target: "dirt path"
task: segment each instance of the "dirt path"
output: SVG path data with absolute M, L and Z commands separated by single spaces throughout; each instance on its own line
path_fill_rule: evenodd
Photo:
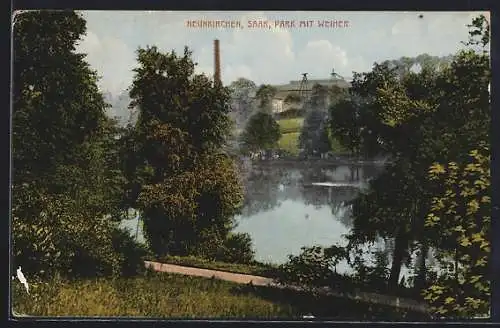
M 284 286 L 275 282 L 270 278 L 259 276 L 235 273 L 206 269 L 175 265 L 149 261 L 145 261 L 145 266 L 159 272 L 164 272 L 209 278 L 213 278 L 241 284 L 247 284 L 251 283 L 257 286 L 268 286 L 280 288 L 287 288 L 301 291 L 306 289 L 296 286 Z M 328 295 L 377 304 L 393 306 L 394 307 L 407 309 L 420 312 L 428 312 L 428 306 L 414 300 L 401 298 L 400 297 L 373 293 L 360 292 L 346 293 L 336 291 L 326 288 L 318 288 L 317 291 Z
M 272 279 L 264 277 L 251 275 L 234 273 L 214 270 L 182 266 L 170 264 L 166 264 L 157 262 L 145 261 L 146 267 L 149 267 L 156 271 L 163 272 L 172 273 L 209 278 L 213 277 L 217 279 L 243 284 L 249 284 L 251 281 L 253 285 L 263 286 L 276 285 Z

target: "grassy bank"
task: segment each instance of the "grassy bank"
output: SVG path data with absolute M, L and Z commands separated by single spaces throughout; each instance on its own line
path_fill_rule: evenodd
M 304 118 L 291 118 L 287 119 L 282 119 L 278 121 L 282 135 L 278 143 L 279 148 L 287 151 L 294 155 L 298 155 L 298 151 L 299 147 L 298 142 L 304 120 Z M 346 155 L 350 153 L 341 146 L 340 142 L 334 138 L 330 137 L 331 143 L 331 151 L 336 154 L 341 155 Z
M 154 258 L 147 259 L 148 260 L 171 264 L 181 265 L 199 268 L 217 270 L 229 272 L 261 276 L 273 278 L 277 276 L 277 266 L 270 264 L 255 262 L 251 264 L 241 264 L 212 261 L 191 256 L 182 257 L 178 256 L 166 256 L 160 259 Z
M 279 148 L 284 150 L 288 152 L 293 155 L 298 155 L 298 140 L 304 119 L 302 118 L 290 118 L 286 119 L 282 119 L 277 121 L 280 127 L 280 132 L 281 130 L 282 135 L 278 143 Z
M 278 142 L 278 147 L 288 152 L 293 155 L 298 155 L 298 148 L 299 150 L 298 144 L 298 140 L 300 133 L 301 132 L 294 132 L 290 133 L 287 133 L 283 134 Z
M 71 281 L 54 280 L 43 284 L 31 284 L 31 294 L 27 295 L 18 282 L 14 281 L 13 296 L 13 310 L 18 314 L 34 316 L 128 316 L 156 318 L 214 318 L 299 319 L 305 314 L 311 313 L 319 317 L 343 320 L 384 320 L 422 319 L 421 315 L 414 315 L 388 307 L 371 305 L 355 301 L 270 288 L 235 284 L 218 280 L 149 272 L 137 278 L 106 280 L 102 279 Z
M 276 303 L 251 294 L 240 294 L 233 291 L 237 285 L 223 281 L 178 275 L 149 273 L 144 276 L 135 278 L 111 280 L 83 280 L 70 282 L 53 280 L 47 284 L 41 284 L 33 286 L 31 296 L 19 287 L 14 289 L 13 308 L 16 313 L 41 316 L 129 316 L 175 318 L 233 318 L 253 316 L 266 318 L 283 317 L 289 317 L 293 314 L 292 309 L 289 305 Z
M 342 156 L 347 156 L 351 154 L 351 152 L 347 150 L 342 146 L 338 140 L 334 138 L 330 138 L 331 144 L 331 151 L 336 154 Z
M 290 118 L 288 119 L 282 119 L 277 121 L 280 127 L 280 131 L 284 134 L 289 133 L 300 132 L 301 129 L 303 124 L 304 118 Z

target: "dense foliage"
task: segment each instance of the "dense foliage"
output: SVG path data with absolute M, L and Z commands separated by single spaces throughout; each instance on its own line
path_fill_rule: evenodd
M 272 148 L 276 146 L 279 139 L 280 139 L 281 135 L 280 127 L 272 115 L 265 112 L 259 111 L 250 118 L 241 136 L 241 142 L 243 151 L 246 152 L 250 151 L 255 152 Z
M 240 78 L 233 82 L 228 86 L 231 92 L 231 97 L 232 113 L 236 124 L 239 126 L 248 120 L 248 119 L 254 112 L 256 108 L 256 102 L 254 98 L 257 88 L 256 84 L 252 81 L 244 78 Z
M 278 124 L 271 110 L 277 89 L 269 85 L 256 86 L 251 80 L 239 79 L 228 88 L 196 73 L 191 51 L 162 53 L 155 46 L 138 49 L 134 80 L 130 89 L 131 107 L 137 110 L 137 121 L 123 129 L 105 115 L 108 106 L 97 86 L 98 77 L 75 47 L 86 31 L 84 18 L 71 11 L 31 11 L 16 15 L 14 23 L 13 124 L 12 251 L 14 266 L 21 266 L 28 276 L 62 275 L 72 278 L 86 276 L 133 276 L 141 270 L 145 254 L 156 257 L 177 255 L 252 265 L 254 254 L 249 234 L 234 233 L 235 218 L 244 203 L 240 174 L 226 148 L 232 128 L 231 107 L 239 115 L 235 121 L 246 124 L 239 140 L 245 152 L 256 152 L 276 147 L 283 131 L 298 134 L 298 127 L 286 128 L 292 120 Z M 412 289 L 409 294 L 427 302 L 436 314 L 447 317 L 467 317 L 489 313 L 490 279 L 487 268 L 490 255 L 491 192 L 489 128 L 491 123 L 489 86 L 491 77 L 489 52 L 490 26 L 484 15 L 472 21 L 468 47 L 449 57 L 419 56 L 375 63 L 370 72 L 355 73 L 348 94 L 343 88 L 315 85 L 307 102 L 301 103 L 300 95 L 290 94 L 284 102 L 297 105 L 281 116 L 306 114 L 298 142 L 307 154 L 327 153 L 334 139 L 358 157 L 388 156 L 391 162 L 348 206 L 353 221 L 346 246 L 304 248 L 302 254 L 289 256 L 289 262 L 280 267 L 279 279 L 283 282 L 312 286 L 328 286 L 347 291 L 359 288 L 399 294 L 405 285 Z M 272 178 L 256 170 L 247 185 L 259 187 L 259 195 L 245 198 L 248 213 L 275 206 L 280 173 Z M 118 228 L 118 223 L 131 207 L 139 210 L 149 248 L 137 245 L 128 233 Z M 337 274 L 337 266 L 342 262 L 352 267 L 354 274 Z M 411 275 L 404 284 L 400 279 L 403 266 L 411 267 Z M 372 247 L 381 240 L 392 246 L 389 252 Z M 274 183 L 272 187 L 259 186 L 258 175 Z M 426 261 L 431 251 L 439 265 L 431 268 Z M 318 193 L 305 200 L 313 205 L 321 200 Z M 376 263 L 365 264 L 366 248 Z M 30 302 L 41 314 L 49 312 Z
M 470 159 L 462 164 L 451 162 L 444 166 L 437 163 L 431 167 L 429 174 L 431 180 L 435 181 L 442 186 L 442 192 L 434 197 L 430 212 L 426 218 L 425 224 L 427 235 L 439 241 L 440 247 L 437 256 L 442 267 L 446 268 L 445 272 L 438 275 L 437 281 L 424 291 L 425 298 L 435 307 L 436 312 L 442 315 L 456 317 L 468 317 L 488 313 L 491 295 L 489 277 L 488 262 L 491 251 L 490 244 L 488 240 L 491 220 L 490 156 L 488 147 L 483 144 L 477 149 L 470 151 Z
M 327 153 L 331 148 L 331 142 L 329 136 L 326 121 L 327 123 L 327 114 L 322 110 L 312 109 L 314 110 L 309 111 L 305 118 L 299 138 L 299 145 L 300 147 L 306 155 L 314 155 L 318 156 L 321 154 Z
M 124 139 L 125 170 L 129 181 L 128 192 L 130 206 L 140 210 L 143 218 L 146 237 L 153 251 L 159 255 L 169 254 L 176 255 L 194 254 L 210 258 L 216 257 L 233 226 L 233 218 L 240 206 L 242 199 L 240 183 L 233 161 L 220 151 L 230 130 L 229 109 L 229 90 L 214 83 L 203 75 L 195 75 L 191 53 L 187 48 L 180 57 L 174 52 L 163 54 L 155 47 L 137 50 L 138 67 L 134 70 L 136 74 L 130 91 L 131 105 L 139 109 L 138 122 Z
M 274 96 L 275 96 L 277 92 L 276 88 L 268 84 L 262 84 L 257 90 L 255 95 L 257 100 L 258 101 L 257 106 L 259 110 L 268 114 L 272 114 L 273 107 L 272 106 L 272 100 Z
M 124 180 L 119 168 L 116 135 L 118 131 L 113 122 L 105 116 L 106 105 L 96 83 L 97 75 L 84 60 L 84 54 L 75 53 L 75 45 L 85 33 L 85 21 L 79 14 L 64 11 L 52 12 L 41 11 L 24 13 L 16 16 L 14 27 L 14 75 L 12 131 L 13 143 L 12 227 L 14 266 L 21 265 L 29 275 L 40 275 L 58 272 L 69 275 L 87 275 L 120 273 L 125 261 L 123 244 L 129 241 L 120 236 L 114 219 L 120 218 Z M 143 252 L 134 246 L 132 252 Z
M 359 195 L 351 204 L 353 227 L 348 237 L 350 254 L 360 254 L 364 246 L 382 239 L 393 244 L 391 259 L 385 266 L 391 265 L 387 278 L 387 286 L 394 291 L 398 288 L 403 264 L 412 265 L 413 276 L 409 279 L 416 293 L 421 293 L 431 304 L 436 312 L 443 316 L 468 316 L 487 312 L 489 293 L 485 268 L 488 260 L 489 244 L 486 239 L 489 227 L 489 130 L 484 128 L 490 125 L 490 108 L 488 87 L 491 75 L 488 50 L 489 28 L 487 20 L 482 16 L 472 21 L 469 44 L 477 49 L 463 49 L 452 57 L 437 58 L 426 55 L 375 64 L 369 73 L 355 73 L 348 97 L 333 104 L 330 111 L 331 134 L 345 147 L 360 156 L 371 157 L 382 154 L 390 157 L 391 163 L 385 167 L 385 172 L 371 182 L 369 190 Z M 426 260 L 431 249 L 441 264 L 436 272 L 428 268 Z M 313 265 L 319 273 L 326 269 L 317 263 Z M 365 269 L 357 267 L 358 274 Z

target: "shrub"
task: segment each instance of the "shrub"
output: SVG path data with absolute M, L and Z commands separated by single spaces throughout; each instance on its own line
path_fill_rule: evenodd
M 327 286 L 332 284 L 338 276 L 335 271 L 335 267 L 341 259 L 345 258 L 345 251 L 342 247 L 334 246 L 327 248 L 323 248 L 319 246 L 303 247 L 302 253 L 297 256 L 293 255 L 289 255 L 289 261 L 280 267 L 281 273 L 279 279 L 280 282 L 286 284 L 296 284 L 314 286 Z
M 117 228 L 113 231 L 113 235 L 112 237 L 114 250 L 121 255 L 121 276 L 130 277 L 145 272 L 144 260 L 147 255 L 150 255 L 150 250 L 144 245 L 137 243 L 127 230 Z
M 13 267 L 22 266 L 23 271 L 34 277 L 44 277 L 60 274 L 64 276 L 80 277 L 120 275 L 124 269 L 129 275 L 131 271 L 130 266 L 138 266 L 141 251 L 132 244 L 131 237 L 127 239 L 122 232 L 118 230 L 117 223 L 105 217 L 94 217 L 92 212 L 87 210 L 76 201 L 65 195 L 49 195 L 27 186 L 19 186 L 14 189 L 12 237 L 13 235 Z
M 251 263 L 254 259 L 254 252 L 251 238 L 248 233 L 230 233 L 226 239 L 223 247 L 222 258 L 219 258 L 219 260 L 232 263 L 236 263 L 247 264 Z

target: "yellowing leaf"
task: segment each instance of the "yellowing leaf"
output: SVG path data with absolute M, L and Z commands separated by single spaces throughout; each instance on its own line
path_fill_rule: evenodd
M 472 235 L 472 242 L 479 242 L 483 240 L 484 239 L 482 234 L 480 233 L 476 233 Z
M 488 196 L 484 196 L 481 198 L 481 202 L 484 203 L 489 203 L 491 202 L 491 198 Z
M 467 214 L 469 214 L 469 215 L 477 212 L 479 208 L 479 203 L 475 200 L 473 200 L 468 203 Z
M 476 276 L 472 276 L 470 280 L 471 283 L 476 283 L 480 279 L 483 277 L 480 275 L 474 275 Z
M 466 247 L 472 245 L 472 244 L 467 237 L 460 240 L 460 245 L 464 247 Z
M 432 174 L 438 175 L 437 174 L 445 173 L 446 171 L 443 165 L 442 165 L 438 163 L 434 163 L 436 164 L 432 165 L 429 171 Z
M 489 248 L 487 247 L 491 244 L 488 241 L 483 239 L 481 242 L 480 249 L 481 247 L 481 249 L 486 251 Z
M 458 226 L 453 228 L 454 231 L 459 232 L 465 232 L 465 229 L 460 225 Z

